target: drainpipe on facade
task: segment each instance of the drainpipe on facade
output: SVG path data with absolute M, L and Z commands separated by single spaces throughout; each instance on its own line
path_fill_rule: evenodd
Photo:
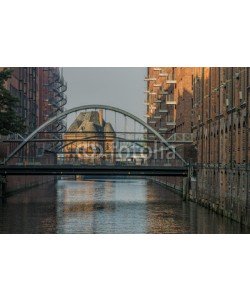
M 231 122 L 230 127 L 231 125 L 230 138 L 230 179 L 231 190 L 230 193 L 230 199 L 231 209 L 230 207 L 231 218 L 233 217 L 234 213 L 233 214 L 234 209 L 233 192 L 233 184 L 234 186 L 233 177 L 233 170 L 234 166 L 233 161 L 233 129 L 234 131 L 233 121 L 234 95 L 234 80 L 233 78 L 234 74 L 234 70 L 232 66 L 231 71 L 231 93 L 230 98 L 231 96 L 231 101 L 230 106 L 231 104 L 230 111 L 230 116 Z
M 250 202 L 249 195 L 249 190 L 250 180 L 249 171 L 250 173 L 249 164 L 249 156 L 248 158 L 249 150 L 249 108 L 250 104 L 249 95 L 250 94 L 249 89 L 250 89 L 249 82 L 249 68 L 246 68 L 246 80 L 247 86 L 246 105 L 246 148 L 246 159 L 245 157 L 246 165 L 246 213 L 247 211 L 246 218 L 246 222 L 248 226 L 250 222 L 250 214 L 248 213 L 249 207 L 249 200 Z

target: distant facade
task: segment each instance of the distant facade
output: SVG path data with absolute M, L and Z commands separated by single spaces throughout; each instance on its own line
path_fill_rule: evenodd
M 71 125 L 68 130 L 64 135 L 65 142 L 63 147 L 64 161 L 72 163 L 82 163 L 103 164 L 114 163 L 116 158 L 115 147 L 115 138 L 116 136 L 113 128 L 111 124 L 103 119 L 103 114 L 102 110 L 98 111 L 81 112 L 75 120 Z
M 163 135 L 186 161 L 194 162 L 196 159 L 195 149 L 189 143 L 193 141 L 192 132 L 192 122 L 191 117 L 193 93 L 193 68 L 184 68 L 160 67 L 154 68 L 148 68 L 148 76 L 144 79 L 148 82 L 146 91 L 147 97 L 146 103 L 147 107 L 147 123 Z M 176 141 L 176 144 L 171 142 Z
M 170 137 L 171 134 L 175 132 L 175 128 L 176 122 L 175 123 L 176 107 L 176 99 L 174 99 L 174 95 L 173 91 L 176 81 L 174 78 L 174 68 L 148 68 L 148 74 L 145 79 L 147 82 L 147 89 L 145 92 L 147 96 L 146 104 L 147 106 L 147 120 L 148 124 L 159 131 L 166 138 Z
M 209 207 L 238 221 L 245 223 L 250 222 L 250 191 L 249 162 L 250 152 L 249 119 L 250 99 L 250 68 L 178 68 L 150 67 L 148 69 L 146 98 L 147 112 L 147 122 L 168 139 L 177 142 L 172 144 L 186 161 L 196 165 L 198 173 L 192 178 L 190 194 L 191 198 Z M 182 180 L 177 178 L 158 178 L 163 182 L 173 188 L 182 191 Z

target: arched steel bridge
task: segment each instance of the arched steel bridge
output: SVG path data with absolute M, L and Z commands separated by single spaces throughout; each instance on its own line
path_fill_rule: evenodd
M 70 174 L 102 174 L 109 175 L 107 174 L 118 175 L 140 175 L 151 176 L 155 175 L 160 176 L 187 176 L 189 167 L 188 163 L 181 156 L 161 134 L 145 122 L 136 116 L 122 109 L 107 105 L 92 104 L 90 105 L 83 105 L 67 110 L 48 120 L 25 138 L 5 159 L 0 167 L 0 175 L 6 175 L 39 174 L 43 175 Z M 36 135 L 46 129 L 50 125 L 55 122 L 57 122 L 66 117 L 67 115 L 81 111 L 90 110 L 98 110 L 96 109 L 115 112 L 130 118 L 141 125 L 157 138 L 169 151 L 173 152 L 175 156 L 182 164 L 182 166 L 115 166 L 117 165 L 109 166 L 100 165 L 92 166 L 82 164 L 78 166 L 64 165 L 52 165 L 48 166 L 44 165 L 38 166 L 24 166 L 26 165 L 19 166 L 7 164 L 12 158 L 30 142 L 33 142 Z

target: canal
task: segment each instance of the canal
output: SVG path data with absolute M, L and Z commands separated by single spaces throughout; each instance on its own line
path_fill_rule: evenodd
M 56 183 L 45 184 L 19 193 L 9 197 L 7 203 L 0 205 L 0 233 L 113 233 L 219 233 L 249 233 L 250 229 L 226 218 L 218 215 L 192 202 L 185 202 L 177 195 L 164 187 L 143 179 L 114 179 L 110 180 L 98 180 L 80 181 L 60 180 Z

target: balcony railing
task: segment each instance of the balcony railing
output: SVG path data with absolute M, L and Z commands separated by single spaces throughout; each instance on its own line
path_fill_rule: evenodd
M 170 84 L 175 84 L 176 82 L 176 80 L 166 80 L 165 83 Z
M 176 100 L 166 100 L 166 104 L 169 105 L 176 105 L 177 104 Z
M 155 81 L 157 79 L 153 77 L 145 77 L 144 80 L 147 81 Z
M 166 125 L 169 126 L 175 126 L 176 124 L 176 122 L 174 121 L 166 121 Z
M 159 131 L 166 131 L 170 128 L 165 127 L 161 127 L 160 129 L 159 127 Z
M 192 143 L 193 141 L 193 134 L 191 133 L 175 133 L 169 137 L 168 140 L 168 141 L 180 143 Z

